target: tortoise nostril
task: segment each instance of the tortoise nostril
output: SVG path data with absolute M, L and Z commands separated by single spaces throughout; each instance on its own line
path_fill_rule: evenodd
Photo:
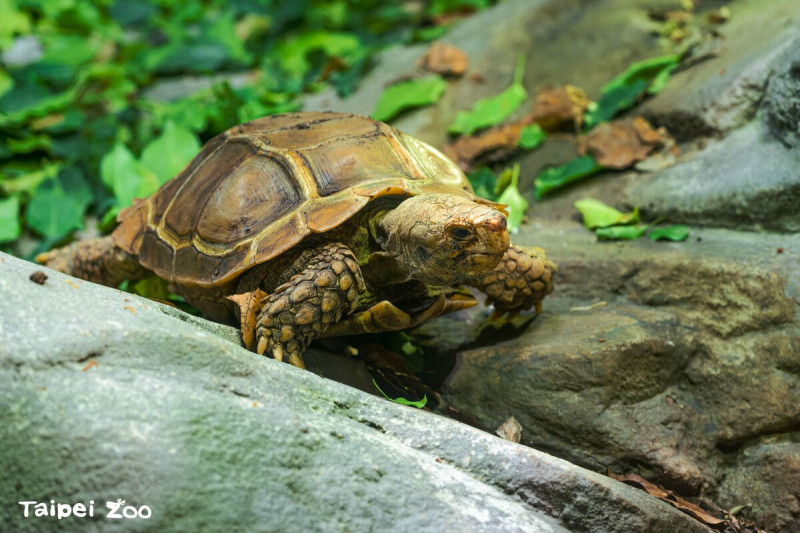
M 488 217 L 483 221 L 483 225 L 489 229 L 495 231 L 504 231 L 507 227 L 507 221 L 505 216 L 498 212 Z

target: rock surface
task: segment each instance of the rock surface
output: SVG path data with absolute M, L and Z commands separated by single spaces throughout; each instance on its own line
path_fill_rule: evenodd
M 770 531 L 800 531 L 800 217 L 800 160 L 797 155 L 797 33 L 800 5 L 794 1 L 733 0 L 731 21 L 719 28 L 724 44 L 719 53 L 677 73 L 662 93 L 633 111 L 671 129 L 683 145 L 677 165 L 656 173 L 605 173 L 534 204 L 515 241 L 544 246 L 560 266 L 556 292 L 545 304 L 545 313 L 521 329 L 487 326 L 486 309 L 477 308 L 422 325 L 412 333 L 428 352 L 459 360 L 445 387 L 448 404 L 492 429 L 512 414 L 522 423 L 522 443 L 599 472 L 636 473 L 687 496 L 702 496 L 725 508 L 747 505 L 742 513 Z M 704 531 L 705 527 L 631 489 L 528 448 L 517 446 L 438 417 L 404 408 L 249 354 L 236 346 L 237 333 L 142 300 L 79 282 L 77 290 L 56 273 L 41 287 L 26 279 L 35 267 L 6 257 L 0 265 L 0 355 L 3 359 L 0 440 L 4 450 L 0 488 L 3 502 L 68 498 L 74 501 L 121 499 L 154 507 L 154 519 L 137 527 L 270 529 L 287 523 L 298 530 L 361 530 L 389 523 L 397 530 L 438 530 Z M 443 39 L 468 53 L 471 72 L 450 85 L 439 105 L 401 115 L 393 124 L 441 148 L 454 113 L 508 86 L 519 50 L 528 57 L 524 83 L 530 95 L 548 85 L 576 84 L 596 99 L 600 87 L 634 61 L 664 53 L 646 9 L 676 3 L 639 0 L 510 0 L 462 22 Z M 576 220 L 573 201 L 589 195 L 618 206 L 639 205 L 647 216 L 692 224 L 690 240 L 682 243 L 601 243 Z M 426 46 L 391 49 L 348 101 L 323 92 L 308 99 L 307 108 L 369 113 L 386 84 L 412 72 Z M 520 189 L 529 196 L 538 170 L 574 158 L 574 139 L 565 135 L 521 156 Z M 370 377 L 352 361 L 314 352 L 320 373 L 370 389 Z M 20 520 L 18 505 L 3 504 L 0 517 L 18 530 L 40 530 L 41 522 Z M 90 524 L 98 529 L 124 528 L 100 518 Z M 86 523 L 64 520 L 62 529 L 85 529 Z
M 446 402 L 491 429 L 513 414 L 522 424 L 522 443 L 598 471 L 614 470 L 639 474 L 688 496 L 703 496 L 726 508 L 748 504 L 743 513 L 770 531 L 800 531 L 800 408 L 800 238 L 799 73 L 800 4 L 793 1 L 736 0 L 726 3 L 733 15 L 694 62 L 676 72 L 663 91 L 627 114 L 643 114 L 656 126 L 666 126 L 682 144 L 677 164 L 658 172 L 607 172 L 534 203 L 515 241 L 544 247 L 559 264 L 556 293 L 545 302 L 545 313 L 523 329 L 488 326 L 485 309 L 475 309 L 419 326 L 412 335 L 430 354 L 457 359 L 456 369 L 446 382 Z M 517 52 L 526 54 L 525 86 L 531 95 L 544 86 L 577 85 L 597 99 L 600 87 L 634 61 L 665 53 L 654 33 L 659 25 L 647 19 L 648 8 L 676 9 L 676 3 L 623 0 L 532 2 L 509 0 L 487 13 L 468 19 L 442 39 L 468 52 L 471 68 L 465 78 L 450 84 L 440 104 L 404 114 L 392 124 L 441 148 L 447 141 L 444 133 L 456 112 L 506 88 Z M 621 244 L 601 243 L 581 226 L 572 203 L 583 197 L 595 197 L 621 209 L 639 206 L 648 221 L 663 216 L 665 222 L 691 225 L 689 242 L 658 243 L 642 240 Z M 309 99 L 308 107 L 367 112 L 394 77 L 414 73 L 414 60 L 426 50 L 423 46 L 390 51 L 350 100 L 340 101 L 328 92 Z M 533 179 L 543 167 L 564 163 L 577 155 L 573 135 L 553 135 L 540 149 L 520 154 L 520 189 L 533 201 Z M 501 12 L 506 20 L 496 31 L 489 22 Z M 469 75 L 478 73 L 486 82 L 476 84 Z
M 277 531 L 463 531 L 656 531 L 708 531 L 689 517 L 635 489 L 550 456 L 431 414 L 398 405 L 243 350 L 234 330 L 191 317 L 163 305 L 46 270 L 49 279 L 41 286 L 28 279 L 38 266 L 0 254 L 0 448 L 0 519 L 9 531 L 155 530 L 159 531 L 244 530 Z M 94 502 L 95 518 L 23 517 L 20 501 L 51 501 L 61 503 Z M 146 505 L 152 509 L 151 519 L 107 519 L 105 501 L 120 498 L 136 508 Z

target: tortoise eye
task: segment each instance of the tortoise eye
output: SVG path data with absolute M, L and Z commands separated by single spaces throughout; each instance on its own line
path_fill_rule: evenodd
M 449 231 L 450 236 L 455 239 L 460 241 L 467 240 L 472 236 L 472 232 L 468 228 L 461 226 L 454 226 Z

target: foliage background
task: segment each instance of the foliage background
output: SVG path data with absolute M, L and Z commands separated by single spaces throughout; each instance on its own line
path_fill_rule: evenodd
M 413 2 L 400 0 L 215 0 L 193 1 L 141 0 L 0 0 L 0 250 L 28 259 L 83 232 L 91 235 L 112 230 L 117 212 L 137 197 L 147 196 L 178 172 L 208 139 L 231 126 L 260 116 L 299 109 L 303 94 L 332 86 L 342 95 L 349 94 L 369 67 L 376 51 L 391 45 L 436 39 L 459 17 L 488 6 L 493 0 L 434 0 Z M 163 96 L 176 86 L 185 94 L 187 86 L 198 89 L 176 100 Z

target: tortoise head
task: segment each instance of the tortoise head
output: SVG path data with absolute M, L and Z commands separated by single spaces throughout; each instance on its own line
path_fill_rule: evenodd
M 415 279 L 431 285 L 450 286 L 462 283 L 494 269 L 510 246 L 506 218 L 500 211 L 491 205 L 481 204 L 460 196 L 430 193 L 408 198 L 383 217 L 379 224 L 386 236 L 383 246 L 384 250 L 394 257 L 402 271 L 411 279 Z

